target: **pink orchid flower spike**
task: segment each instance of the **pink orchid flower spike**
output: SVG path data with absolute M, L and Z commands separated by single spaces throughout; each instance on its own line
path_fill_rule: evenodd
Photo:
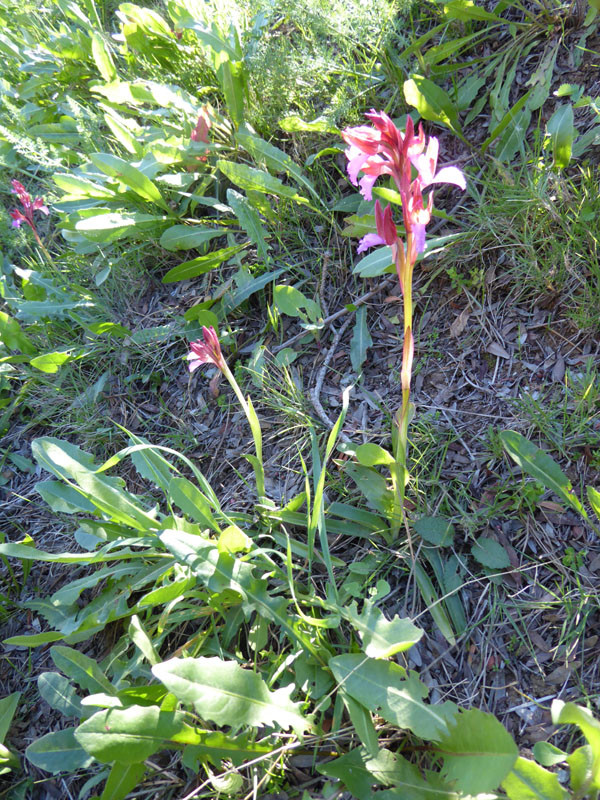
M 37 197 L 33 200 L 22 184 L 16 180 L 11 180 L 12 187 L 11 192 L 17 196 L 23 207 L 23 211 L 16 209 L 10 212 L 12 219 L 12 227 L 19 228 L 23 222 L 30 226 L 37 237 L 37 233 L 33 216 L 34 211 L 39 211 L 48 216 L 49 211 L 42 197 Z

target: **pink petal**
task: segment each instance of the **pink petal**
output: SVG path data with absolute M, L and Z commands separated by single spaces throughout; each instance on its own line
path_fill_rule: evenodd
M 421 253 L 425 250 L 426 230 L 426 225 L 421 223 L 412 223 L 412 231 L 415 243 L 416 251 L 417 253 Z
M 364 236 L 360 241 L 357 249 L 357 253 L 359 254 L 374 246 L 382 245 L 386 244 L 385 240 L 377 234 L 369 233 Z
M 466 189 L 466 181 L 463 173 L 456 167 L 444 167 L 438 172 L 430 182 L 431 183 L 449 183 L 457 186 L 464 190 Z
M 360 192 L 367 201 L 372 201 L 372 190 L 373 186 L 377 179 L 378 175 L 364 175 L 359 182 L 360 188 Z

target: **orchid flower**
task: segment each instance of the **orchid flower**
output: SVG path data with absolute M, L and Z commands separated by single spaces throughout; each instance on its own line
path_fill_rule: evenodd
M 204 340 L 198 340 L 190 344 L 191 351 L 186 358 L 190 362 L 188 366 L 190 372 L 194 372 L 197 368 L 203 364 L 211 364 L 216 366 L 222 373 L 226 367 L 226 363 L 223 357 L 218 337 L 215 329 L 212 327 L 203 327 L 202 330 Z
M 348 145 L 346 152 L 348 174 L 352 183 L 360 187 L 360 192 L 366 200 L 372 200 L 372 188 L 379 176 L 390 176 L 396 185 L 400 195 L 406 239 L 405 244 L 399 236 L 389 204 L 383 211 L 378 199 L 375 204 L 376 233 L 369 233 L 360 240 L 358 254 L 376 245 L 387 245 L 391 247 L 403 297 L 404 323 L 404 340 L 401 375 L 402 405 L 396 416 L 397 434 L 395 448 L 394 496 L 396 505 L 393 524 L 397 532 L 404 513 L 405 486 L 408 479 L 407 461 L 408 441 L 408 427 L 410 416 L 410 387 L 414 349 L 414 340 L 412 332 L 412 275 L 417 256 L 425 250 L 426 225 L 430 222 L 433 209 L 433 192 L 424 200 L 422 191 L 433 184 L 448 183 L 466 189 L 464 174 L 456 167 L 445 167 L 436 173 L 439 145 L 437 138 L 430 137 L 426 148 L 424 132 L 421 123 L 416 135 L 412 119 L 408 115 L 404 134 L 399 130 L 387 114 L 373 110 L 366 114 L 373 126 L 359 126 L 342 130 L 342 136 Z M 413 170 L 417 173 L 413 180 Z
M 12 227 L 19 228 L 23 222 L 30 226 L 39 244 L 41 244 L 40 238 L 34 223 L 33 215 L 35 211 L 39 211 L 48 216 L 49 211 L 42 197 L 37 197 L 33 200 L 22 184 L 16 180 L 11 180 L 12 187 L 11 192 L 17 195 L 23 207 L 23 211 L 16 209 L 10 212 L 12 219 Z
M 208 112 L 208 106 L 205 105 L 201 107 L 196 125 L 191 134 L 190 139 L 194 142 L 198 142 L 209 143 L 210 141 L 208 133 L 212 123 L 211 122 Z M 205 162 L 207 158 L 206 154 L 210 151 L 206 150 L 204 155 L 198 157 L 199 160 Z

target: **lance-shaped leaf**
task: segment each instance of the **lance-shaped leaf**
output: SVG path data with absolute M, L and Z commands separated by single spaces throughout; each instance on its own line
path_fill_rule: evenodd
M 572 492 L 572 484 L 554 460 L 546 453 L 516 431 L 502 431 L 499 435 L 501 442 L 510 456 L 522 470 L 526 472 L 543 485 L 554 492 L 583 516 L 587 516 L 586 512 L 578 498 Z
M 351 624 L 358 633 L 362 641 L 363 649 L 367 656 L 374 658 L 388 658 L 411 647 L 422 638 L 423 631 L 417 627 L 407 618 L 401 619 L 396 615 L 391 621 L 387 620 L 379 608 L 370 600 L 365 600 L 362 612 L 358 613 L 356 601 L 342 611 L 343 615 Z
M 161 711 L 158 706 L 140 706 L 134 705 L 126 708 L 110 708 L 98 712 L 80 725 L 75 732 L 75 739 L 85 751 L 102 763 L 111 763 L 134 764 L 145 760 L 160 749 L 177 746 L 181 744 L 197 744 L 200 740 L 200 735 L 183 722 L 186 716 L 184 712 Z
M 391 662 L 381 661 L 368 658 L 360 654 L 347 654 L 330 658 L 329 665 L 338 683 L 343 685 L 345 691 L 359 702 L 379 714 L 390 723 L 412 731 L 421 738 L 431 740 L 438 740 L 447 733 L 447 724 L 457 714 L 457 707 L 452 703 L 448 702 L 438 705 L 424 704 L 423 699 L 428 693 L 427 687 L 419 681 L 414 673 L 409 674 L 400 666 Z
M 366 359 L 367 355 L 367 351 L 373 344 L 367 322 L 366 306 L 362 305 L 357 311 L 355 323 L 350 349 L 350 358 L 353 369 L 358 375 L 362 370 L 362 366 Z
M 198 769 L 194 766 L 199 760 L 211 762 L 214 766 L 220 767 L 223 760 L 231 761 L 235 766 L 239 766 L 243 763 L 268 754 L 274 749 L 267 744 L 253 742 L 247 735 L 242 734 L 235 737 L 228 736 L 218 730 L 201 735 L 201 743 L 197 745 L 191 745 L 186 748 L 182 760 L 185 766 Z
M 55 774 L 62 772 L 72 772 L 89 766 L 93 763 L 93 759 L 80 745 L 74 737 L 75 727 L 50 733 L 36 740 L 27 748 L 25 755 L 30 762 L 39 768 Z
M 239 187 L 247 191 L 255 191 L 265 194 L 270 194 L 291 199 L 300 204 L 308 204 L 308 200 L 297 193 L 296 189 L 283 183 L 280 179 L 263 170 L 257 169 L 243 164 L 219 160 L 217 164 L 218 169 L 230 180 Z
M 290 696 L 293 686 L 271 692 L 262 678 L 251 670 L 244 669 L 235 661 L 226 661 L 216 658 L 172 659 L 152 667 L 152 672 L 179 700 L 194 707 L 201 718 L 213 721 L 218 725 L 227 726 L 238 729 L 243 726 L 279 725 L 283 729 L 293 728 L 299 736 L 312 728 L 312 723 L 300 713 L 300 704 L 291 701 Z
M 319 772 L 329 777 L 341 780 L 358 800 L 369 800 L 380 795 L 374 795 L 372 786 L 390 786 L 404 783 L 415 789 L 428 789 L 427 785 L 421 776 L 418 769 L 401 756 L 384 749 L 380 750 L 375 756 L 371 755 L 365 747 L 359 747 L 333 761 L 318 766 Z M 413 798 L 412 794 L 406 796 Z
M 462 793 L 475 795 L 495 790 L 510 772 L 518 756 L 518 749 L 511 735 L 493 715 L 472 709 L 456 715 L 454 722 L 438 743 L 444 763 L 442 772 L 447 779 L 456 781 L 456 786 Z

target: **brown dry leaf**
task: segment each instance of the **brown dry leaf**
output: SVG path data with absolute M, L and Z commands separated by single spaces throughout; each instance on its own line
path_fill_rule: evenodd
M 461 335 L 464 330 L 466 326 L 471 312 L 467 306 L 452 323 L 449 332 L 451 337 L 457 338 Z
M 559 355 L 554 366 L 552 370 L 551 377 L 554 382 L 562 382 L 564 378 L 565 374 L 565 361 L 563 356 Z
M 507 359 L 511 358 L 509 354 L 502 346 L 495 342 L 491 342 L 486 349 L 487 352 L 495 356 Z
M 565 510 L 563 506 L 553 501 L 540 501 L 539 506 L 547 510 L 559 513 L 564 513 Z

